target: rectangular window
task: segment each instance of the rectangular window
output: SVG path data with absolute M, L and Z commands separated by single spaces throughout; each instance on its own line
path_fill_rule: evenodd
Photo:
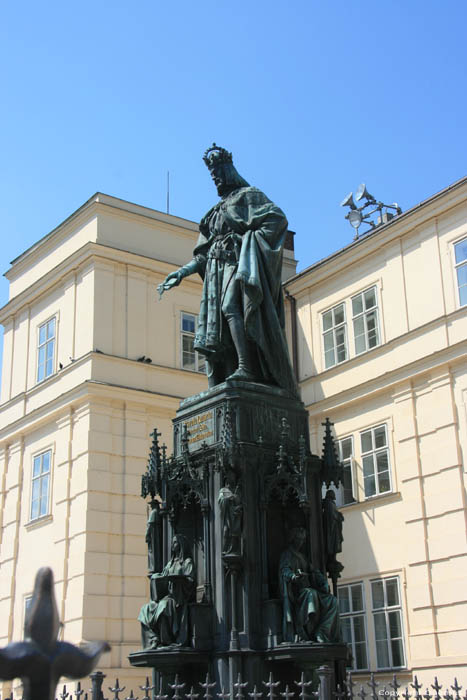
M 378 669 L 396 668 L 405 667 L 405 658 L 402 628 L 402 614 L 401 609 L 398 577 L 393 577 L 371 581 L 373 616 L 376 646 L 377 665 Z
M 391 491 L 390 467 L 387 434 L 387 428 L 384 424 L 365 431 L 360 434 L 361 440 L 362 463 L 364 480 L 364 490 L 366 498 Z
M 37 382 L 41 382 L 54 373 L 55 355 L 56 325 L 56 318 L 54 317 L 39 327 L 38 348 L 37 371 Z
M 194 342 L 197 320 L 197 316 L 182 311 L 181 318 L 181 360 L 182 368 L 203 373 L 206 372 L 205 358 L 194 350 Z
M 352 306 L 353 324 L 355 347 L 355 353 L 359 354 L 379 345 L 380 340 L 376 288 L 375 286 L 351 298 Z
M 459 297 L 459 304 L 462 306 L 467 304 L 467 238 L 454 245 L 455 257 L 455 264 Z
M 48 514 L 49 510 L 49 495 L 50 481 L 51 459 L 51 450 L 48 450 L 35 456 L 33 460 L 32 488 L 31 493 L 31 500 L 30 519 L 33 520 Z
M 337 443 L 338 457 L 343 466 L 343 483 L 341 484 L 336 492 L 336 505 L 339 506 L 355 502 L 353 486 L 353 437 L 348 437 L 338 440 Z
M 326 369 L 346 360 L 348 356 L 346 331 L 345 308 L 343 303 L 322 314 L 323 330 L 323 337 L 325 364 Z
M 351 647 L 352 655 L 352 662 L 351 667 L 355 670 L 364 670 L 368 669 L 368 654 L 365 615 L 364 590 L 362 582 L 338 587 L 338 598 L 343 640 Z

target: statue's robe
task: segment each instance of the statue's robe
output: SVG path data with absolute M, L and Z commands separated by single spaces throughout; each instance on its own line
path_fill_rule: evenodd
M 258 381 L 276 385 L 297 396 L 297 387 L 290 361 L 284 330 L 284 308 L 281 284 L 282 256 L 288 223 L 284 213 L 259 190 L 253 187 L 241 187 L 220 200 L 203 218 L 200 224 L 200 234 L 194 253 L 199 273 L 204 281 L 194 348 L 213 362 L 222 362 L 226 353 L 232 352 L 232 343 L 225 318 L 222 311 L 235 283 L 239 283 L 244 324 L 247 337 L 255 351 L 255 372 L 258 376 Z
M 308 565 L 306 558 L 299 552 L 290 547 L 281 554 L 279 569 L 279 579 L 281 594 L 283 602 L 283 641 L 294 642 L 296 636 L 302 640 L 330 642 L 340 642 L 340 627 L 337 600 L 330 592 L 326 577 L 320 571 L 311 569 Z M 300 571 L 305 574 L 294 581 L 293 578 Z

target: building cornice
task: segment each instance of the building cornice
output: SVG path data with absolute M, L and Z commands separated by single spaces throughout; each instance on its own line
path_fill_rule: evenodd
M 350 244 L 313 264 L 286 281 L 284 285 L 290 293 L 296 296 L 316 286 L 333 275 L 339 273 L 345 268 L 359 262 L 364 258 L 374 253 L 383 246 L 408 234 L 421 225 L 459 205 L 467 202 L 467 177 L 465 177 L 401 214 L 396 217 L 386 224 L 381 225 Z
M 136 253 L 127 252 L 121 249 L 99 243 L 88 242 L 17 295 L 12 298 L 7 304 L 0 309 L 0 323 L 4 325 L 10 317 L 14 316 L 26 306 L 34 302 L 60 284 L 68 276 L 83 269 L 88 263 L 103 260 L 141 268 L 164 277 L 179 264 L 168 260 L 162 260 Z M 184 283 L 199 285 L 201 281 L 187 279 Z
M 187 229 L 193 232 L 198 232 L 198 226 L 195 222 L 132 203 L 103 193 L 97 192 L 80 207 L 55 228 L 36 242 L 13 260 L 11 262 L 11 268 L 3 274 L 10 280 L 15 278 L 25 269 L 31 266 L 36 258 L 56 247 L 66 238 L 75 231 L 77 227 L 95 218 L 99 211 L 111 210 L 117 215 L 124 213 L 133 217 L 137 216 L 160 223 L 184 233 Z

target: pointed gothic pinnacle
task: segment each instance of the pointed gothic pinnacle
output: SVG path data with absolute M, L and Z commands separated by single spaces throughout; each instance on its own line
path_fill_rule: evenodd
M 97 664 L 102 653 L 110 650 L 110 646 L 105 642 L 93 642 L 81 648 L 68 643 L 57 641 L 59 626 L 58 612 L 55 598 L 53 574 L 49 567 L 40 568 L 36 576 L 33 596 L 25 622 L 25 641 L 12 643 L 0 650 L 0 678 L 4 680 L 22 679 L 24 691 L 24 700 L 54 700 L 57 683 L 61 675 L 73 679 L 78 679 L 90 674 Z

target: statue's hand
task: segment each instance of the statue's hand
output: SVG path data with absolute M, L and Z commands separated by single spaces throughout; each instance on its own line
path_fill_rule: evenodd
M 183 278 L 181 270 L 179 269 L 168 274 L 164 281 L 158 285 L 157 289 L 159 293 L 160 298 L 164 292 L 170 289 L 179 285 Z

